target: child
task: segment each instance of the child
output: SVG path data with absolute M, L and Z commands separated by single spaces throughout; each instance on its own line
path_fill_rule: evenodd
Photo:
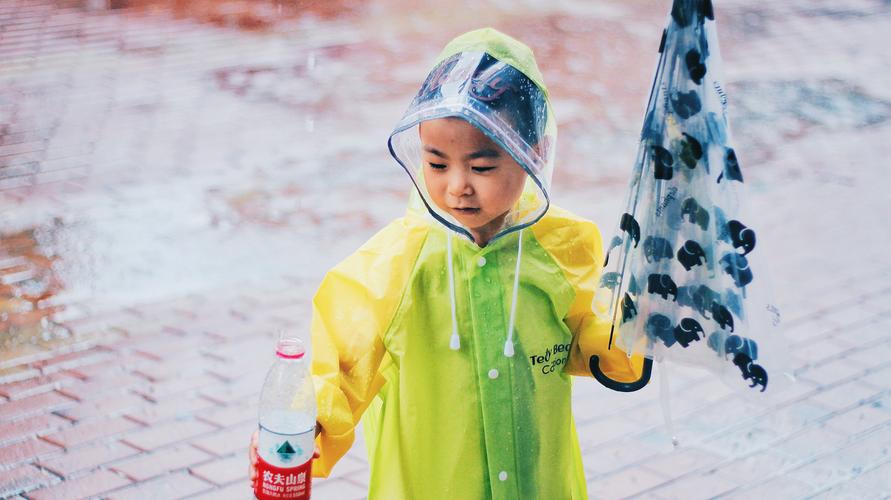
M 418 191 L 407 215 L 393 222 L 326 275 L 315 297 L 312 327 L 312 369 L 317 397 L 320 458 L 313 464 L 314 475 L 326 477 L 353 443 L 355 428 L 362 418 L 371 469 L 369 499 L 427 498 L 586 498 L 585 481 L 571 408 L 570 374 L 594 376 L 619 390 L 647 381 L 643 361 L 609 345 L 610 324 L 597 320 L 591 304 L 604 257 L 597 226 L 548 203 L 556 129 L 547 94 L 531 51 L 519 42 L 490 28 L 464 34 L 448 44 L 389 140 L 390 152 L 409 174 Z

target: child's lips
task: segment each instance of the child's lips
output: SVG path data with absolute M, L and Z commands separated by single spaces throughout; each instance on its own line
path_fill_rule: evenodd
M 466 214 L 473 214 L 478 213 L 480 209 L 479 208 L 463 207 L 455 207 L 452 209 L 459 213 Z

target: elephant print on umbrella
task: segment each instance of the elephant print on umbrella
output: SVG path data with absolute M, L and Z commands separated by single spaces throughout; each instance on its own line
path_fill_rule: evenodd
M 651 341 L 660 340 L 667 347 L 671 347 L 676 341 L 674 333 L 674 326 L 670 318 L 661 314 L 652 314 L 648 319 L 645 328 L 646 333 Z
M 658 261 L 665 258 L 670 259 L 674 256 L 674 252 L 669 241 L 665 238 L 649 236 L 644 240 L 644 252 L 647 262 Z
M 615 288 L 621 281 L 621 277 L 619 273 L 615 272 L 609 272 L 602 275 L 600 281 L 600 286 L 611 290 Z
M 733 318 L 729 310 L 724 306 L 715 301 L 711 305 L 712 319 L 719 324 L 722 329 L 726 329 L 729 325 L 730 332 L 734 332 L 734 325 Z
M 743 182 L 743 179 L 741 171 L 735 152 L 732 148 L 728 148 L 724 160 L 724 171 L 717 177 L 717 182 L 720 183 L 723 178 L 736 181 Z
M 746 257 L 742 255 L 734 253 L 726 253 L 720 260 L 722 269 L 732 277 L 737 287 L 743 287 L 751 282 L 753 278 L 753 274 L 749 267 Z
M 700 340 L 700 336 L 703 332 L 702 326 L 694 318 L 683 318 L 674 330 L 674 334 L 676 341 L 685 348 L 688 347 L 691 342 Z
M 606 252 L 606 256 L 605 257 L 603 266 L 606 267 L 608 264 L 611 251 L 621 245 L 624 241 L 618 236 L 614 236 L 612 239 L 610 244 Z
M 623 317 L 622 318 L 622 323 L 629 321 L 634 318 L 637 314 L 637 310 L 636 306 L 630 296 L 626 293 L 625 293 L 621 304 Z
M 634 247 L 637 248 L 640 238 L 641 233 L 639 224 L 638 223 L 631 214 L 625 213 L 622 216 L 620 223 L 620 230 L 627 232 L 634 242 Z
M 673 176 L 673 165 L 674 161 L 670 152 L 661 146 L 657 145 L 652 145 L 652 153 L 654 164 L 654 178 L 662 180 L 670 180 Z
M 687 240 L 685 244 L 677 251 L 677 259 L 688 272 L 693 267 L 707 263 L 706 254 L 700 245 L 695 241 L 691 240 Z
M 682 133 L 683 140 L 680 141 L 679 148 L 680 152 L 679 157 L 684 164 L 691 169 L 695 168 L 699 160 L 703 155 L 703 150 L 700 142 L 690 135 L 686 133 Z
M 731 354 L 743 353 L 753 360 L 758 359 L 758 348 L 757 343 L 753 340 L 733 334 L 728 334 L 722 331 L 716 331 L 708 336 L 707 345 L 718 354 L 724 356 Z
M 743 249 L 743 255 L 746 255 L 754 249 L 756 242 L 756 236 L 754 231 L 737 220 L 729 220 L 719 234 L 719 239 L 732 244 L 734 248 Z
M 762 386 L 761 392 L 765 392 L 768 381 L 768 376 L 766 370 L 759 365 L 754 363 L 750 357 L 743 353 L 737 353 L 734 357 L 733 362 L 742 372 L 743 379 L 751 379 L 752 382 L 750 387 L 754 388 L 758 385 Z
M 677 300 L 678 292 L 678 288 L 672 279 L 669 274 L 650 274 L 648 278 L 648 286 L 647 291 L 651 294 L 656 294 L 667 300 L 669 296 L 672 296 L 672 300 Z
M 704 231 L 708 229 L 710 217 L 708 211 L 699 205 L 699 203 L 693 198 L 691 197 L 684 200 L 681 210 L 681 218 L 699 226 Z
M 691 90 L 688 92 L 681 92 L 675 91 L 670 98 L 671 105 L 677 115 L 683 119 L 687 119 L 699 113 L 702 107 L 700 98 L 696 90 Z
M 706 72 L 706 66 L 702 61 L 699 51 L 695 49 L 690 49 L 685 56 L 685 61 L 688 71 L 691 80 L 698 85 L 700 85 Z

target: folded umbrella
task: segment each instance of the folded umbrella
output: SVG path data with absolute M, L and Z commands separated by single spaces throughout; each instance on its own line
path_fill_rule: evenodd
M 593 308 L 614 325 L 610 341 L 630 354 L 642 353 L 658 362 L 668 361 L 707 368 L 741 391 L 763 393 L 792 378 L 788 373 L 787 350 L 779 328 L 780 310 L 771 302 L 757 234 L 742 205 L 746 175 L 732 143 L 728 122 L 728 100 L 721 83 L 720 59 L 712 3 L 708 0 L 675 0 L 660 45 L 660 55 L 646 113 L 626 205 L 616 235 L 608 245 L 605 267 Z

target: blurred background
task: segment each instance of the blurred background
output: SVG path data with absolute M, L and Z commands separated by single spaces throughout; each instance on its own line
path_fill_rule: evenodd
M 463 31 L 491 25 L 531 45 L 551 91 L 560 132 L 553 190 L 555 203 L 597 221 L 605 235 L 612 234 L 620 216 L 670 0 L 457 1 L 427 5 L 408 1 L 152 0 L 0 1 L 0 473 L 0 498 L 160 497 L 250 498 L 244 449 L 256 421 L 256 400 L 279 328 L 307 336 L 311 296 L 323 273 L 405 209 L 410 181 L 388 154 L 385 142 L 443 45 Z M 576 383 L 576 411 L 592 498 L 774 495 L 881 498 L 891 495 L 891 402 L 891 255 L 888 159 L 891 155 L 891 55 L 885 50 L 891 25 L 891 2 L 875 0 L 757 2 L 729 0 L 714 2 L 731 123 L 761 250 L 770 256 L 770 274 L 800 380 L 796 391 L 770 408 L 754 408 L 699 372 L 677 372 L 671 404 L 683 445 L 674 451 L 662 425 L 658 389 L 650 387 L 632 395 L 617 395 L 590 383 Z M 316 490 L 318 498 L 364 498 L 368 467 L 361 443 Z

